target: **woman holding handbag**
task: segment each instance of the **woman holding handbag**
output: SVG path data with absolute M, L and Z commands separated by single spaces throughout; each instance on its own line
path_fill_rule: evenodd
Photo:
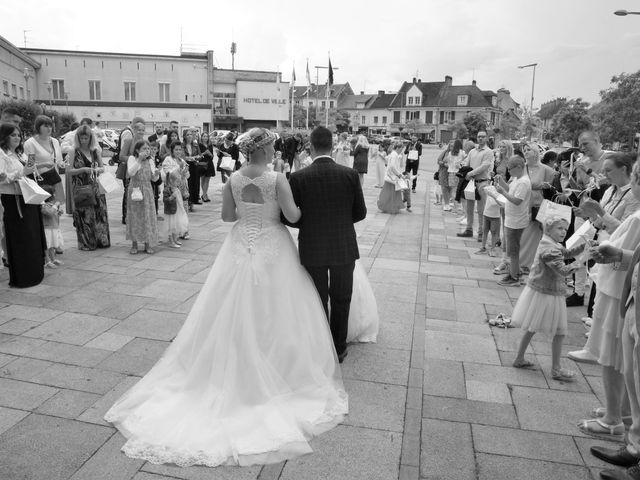
M 402 141 L 398 141 L 393 144 L 393 149 L 387 158 L 387 166 L 384 180 L 384 184 L 379 196 L 377 203 L 378 209 L 384 213 L 397 214 L 403 208 L 402 191 L 397 188 L 397 183 L 400 179 L 402 173 L 401 162 L 401 155 L 404 147 Z
M 199 147 L 202 154 L 202 158 L 199 163 L 200 182 L 201 192 L 202 192 L 201 199 L 204 202 L 209 202 L 211 201 L 208 195 L 208 191 L 211 177 L 215 176 L 215 167 L 213 161 L 214 146 L 211 141 L 208 133 L 203 133 L 200 140 Z
M 9 272 L 9 283 L 11 287 L 24 288 L 38 285 L 44 277 L 44 253 L 46 249 L 46 240 L 43 224 L 40 205 L 25 204 L 18 181 L 25 176 L 33 173 L 35 169 L 35 161 L 33 156 L 28 162 L 23 151 L 21 132 L 19 128 L 10 124 L 0 124 L 0 197 L 4 210 L 3 220 L 6 243 L 6 250 Z
M 152 247 L 157 244 L 158 235 L 157 226 L 157 217 L 155 209 L 153 192 L 151 184 L 151 180 L 157 180 L 159 172 L 150 165 L 153 162 L 149 142 L 145 140 L 139 140 L 134 144 L 133 155 L 129 157 L 127 164 L 127 173 L 130 179 L 127 192 L 127 215 L 126 238 L 132 242 L 131 254 L 138 254 L 138 243 L 144 243 L 144 251 L 149 254 L 155 253 Z
M 78 249 L 86 251 L 110 247 L 110 237 L 106 199 L 105 195 L 99 192 L 97 175 L 105 171 L 99 153 L 96 140 L 88 126 L 84 125 L 77 129 L 74 138 L 74 149 L 69 155 L 69 166 L 66 173 L 71 176 L 72 190 L 69 194 L 73 195 L 75 207 L 73 214 L 73 224 L 76 229 L 78 245 Z
M 189 167 L 189 177 L 188 181 L 189 197 L 189 211 L 193 212 L 193 205 L 199 205 L 203 203 L 200 200 L 200 185 L 199 162 L 203 158 L 200 153 L 200 149 L 193 130 L 184 130 L 183 137 L 183 146 L 185 155 L 184 159 L 187 163 Z
M 31 155 L 35 155 L 35 160 L 37 171 L 42 180 L 38 180 L 38 183 L 50 185 L 54 187 L 55 192 L 54 197 L 61 205 L 65 205 L 65 193 L 62 180 L 56 168 L 65 166 L 61 148 L 58 140 L 51 136 L 53 128 L 53 122 L 50 117 L 43 115 L 38 115 L 35 120 L 34 127 L 34 135 L 24 143 L 24 151 L 27 156 Z

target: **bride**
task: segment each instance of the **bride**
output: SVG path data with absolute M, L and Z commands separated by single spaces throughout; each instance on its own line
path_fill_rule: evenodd
M 293 200 L 291 190 L 283 174 L 268 171 L 267 164 L 273 157 L 275 136 L 267 130 L 254 127 L 240 142 L 240 148 L 249 160 L 224 186 L 222 215 L 223 221 L 236 222 L 225 241 L 201 290 L 181 330 L 156 365 L 107 412 L 105 419 L 114 424 L 127 439 L 122 449 L 126 455 L 155 463 L 173 463 L 181 466 L 200 465 L 245 465 L 273 463 L 311 452 L 308 440 L 340 423 L 348 412 L 348 402 L 325 313 L 311 279 L 299 262 L 296 248 L 288 231 L 280 221 L 280 211 L 293 223 L 302 215 Z

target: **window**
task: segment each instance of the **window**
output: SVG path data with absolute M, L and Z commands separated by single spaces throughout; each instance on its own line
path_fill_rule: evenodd
M 411 119 L 414 120 L 419 120 L 420 118 L 420 112 L 418 111 L 413 111 L 415 112 L 411 112 Z
M 378 116 L 374 116 L 373 119 L 373 123 L 377 125 L 378 123 L 378 118 L 379 118 Z
M 496 114 L 495 112 L 491 112 L 491 124 L 495 124 L 496 122 Z
M 366 124 L 366 118 L 365 116 L 361 116 L 361 124 Z
M 382 119 L 382 124 L 385 125 L 387 124 L 387 116 L 383 116 Z
M 496 96 L 492 96 L 492 106 L 496 107 L 497 105 L 497 98 Z
M 466 106 L 468 103 L 468 96 L 466 95 L 458 95 L 457 98 L 457 105 L 460 106 Z
M 54 80 L 56 79 L 52 80 L 52 95 L 53 99 L 57 100 L 64 99 L 64 80 Z
M 440 111 L 440 117 L 439 122 L 440 124 L 444 124 L 445 122 L 445 113 L 444 111 Z
M 400 123 L 401 113 L 400 111 L 394 111 L 393 114 L 393 119 L 394 117 L 393 123 Z
M 323 109 L 326 108 L 326 101 L 322 101 L 321 104 L 321 106 Z
M 414 97 L 408 97 L 408 105 L 413 105 L 414 99 Z
M 25 99 L 24 92 L 24 87 L 20 86 L 19 89 L 20 93 L 20 97 L 23 101 Z
M 452 122 L 456 121 L 455 120 L 455 113 L 456 113 L 455 111 L 451 111 L 450 113 L 450 117 L 449 117 Z
M 415 104 L 417 105 L 421 105 L 421 98 L 420 96 L 416 96 L 415 99 Z
M 433 122 L 433 111 L 426 111 L 425 114 L 425 123 L 430 124 L 434 123 Z
M 101 82 L 97 80 L 89 80 L 89 96 L 90 100 L 101 100 Z
M 124 95 L 125 101 L 136 101 L 136 83 L 134 82 L 124 82 Z
M 224 93 L 214 92 L 214 110 L 215 114 L 224 115 L 235 115 L 236 113 L 235 107 L 236 95 L 235 93 Z
M 168 83 L 159 83 L 159 101 L 162 102 L 169 102 L 170 100 L 170 84 Z
M 334 108 L 334 102 L 332 99 L 329 104 L 330 108 Z
M 12 98 L 17 99 L 17 86 L 16 84 L 12 84 L 11 87 Z
M 411 112 L 407 111 L 405 113 L 405 121 L 409 121 L 411 118 Z
M 314 105 L 313 101 L 309 101 L 309 106 L 313 106 Z
M 5 80 L 3 80 L 3 93 L 5 96 L 9 96 L 9 82 Z

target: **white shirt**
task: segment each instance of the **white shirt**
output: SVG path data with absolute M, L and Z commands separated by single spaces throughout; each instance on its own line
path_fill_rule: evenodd
M 505 207 L 505 227 L 513 229 L 524 229 L 530 224 L 530 208 L 531 186 L 531 182 L 527 174 L 519 178 L 514 178 L 510 181 L 509 188 L 509 194 L 522 200 L 519 205 L 507 200 Z

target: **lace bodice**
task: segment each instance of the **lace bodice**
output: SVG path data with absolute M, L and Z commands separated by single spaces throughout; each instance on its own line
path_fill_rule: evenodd
M 280 210 L 277 200 L 276 182 L 277 178 L 277 172 L 266 171 L 261 175 L 252 179 L 238 172 L 234 173 L 230 178 L 232 194 L 236 205 L 239 219 L 237 224 L 237 228 L 250 252 L 254 250 L 258 238 L 271 231 L 273 227 L 280 226 Z M 262 202 L 258 203 L 243 201 L 243 192 L 250 193 L 254 196 L 261 197 Z

